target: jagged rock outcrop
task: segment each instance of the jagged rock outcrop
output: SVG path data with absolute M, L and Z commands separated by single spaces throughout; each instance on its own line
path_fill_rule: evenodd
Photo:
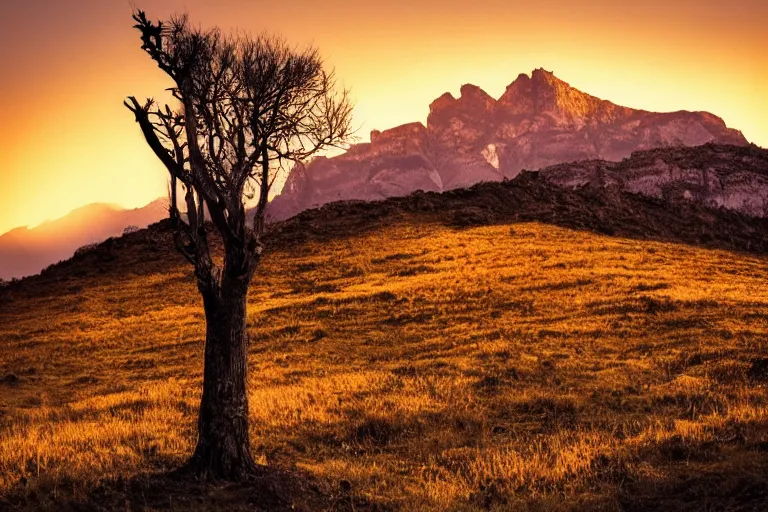
M 561 164 L 542 169 L 540 173 L 547 181 L 560 186 L 579 188 L 587 186 L 618 190 L 666 200 L 668 202 L 693 201 L 709 207 L 730 209 L 754 217 L 768 217 L 768 151 L 754 146 L 720 145 L 710 143 L 695 147 L 662 148 L 637 152 L 620 162 L 593 160 Z
M 579 91 L 543 69 L 536 69 L 530 76 L 521 74 L 497 101 L 477 86 L 467 84 L 461 87 L 459 99 L 447 92 L 430 105 L 427 124 L 411 123 L 384 131 L 371 132 L 371 142 L 352 146 L 346 153 L 332 158 L 317 158 L 308 165 L 297 165 L 290 174 L 283 190 L 271 203 L 269 213 L 273 220 L 285 219 L 303 210 L 333 201 L 351 199 L 374 200 L 407 194 L 415 190 L 442 191 L 468 186 L 481 181 L 496 181 L 517 176 L 522 169 L 537 169 L 565 162 L 597 159 L 618 161 L 635 151 L 659 147 L 695 146 L 711 142 L 722 144 L 746 145 L 747 141 L 739 131 L 727 128 L 722 119 L 705 112 L 656 113 L 622 107 Z

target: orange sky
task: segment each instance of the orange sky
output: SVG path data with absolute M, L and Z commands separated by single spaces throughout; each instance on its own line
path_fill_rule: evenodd
M 622 105 L 656 111 L 706 110 L 716 114 L 757 144 L 768 148 L 768 3 L 764 0 L 655 0 L 632 2 L 609 0 L 576 1 L 446 0 L 441 1 L 391 0 L 384 2 L 340 0 L 279 2 L 258 0 L 135 0 L 136 5 L 157 18 L 187 9 L 195 23 L 258 33 L 264 30 L 279 33 L 296 44 L 315 43 L 344 84 L 352 88 L 357 105 L 355 115 L 360 137 L 366 141 L 371 128 L 383 129 L 414 120 L 425 120 L 430 102 L 446 90 L 457 94 L 460 85 L 471 81 L 497 98 L 517 75 L 542 66 L 581 90 Z M 131 27 L 129 2 L 120 0 L 72 0 L 65 2 L 22 1 L 5 4 L 0 22 L 0 233 L 19 225 L 34 225 L 91 202 L 107 202 L 135 208 L 165 194 L 165 173 L 145 144 L 129 112 L 120 104 L 126 95 L 157 96 L 170 85 L 139 48 L 138 36 Z

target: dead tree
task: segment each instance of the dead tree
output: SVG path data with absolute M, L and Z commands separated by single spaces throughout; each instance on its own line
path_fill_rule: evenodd
M 316 49 L 295 50 L 279 39 L 267 37 L 224 36 L 219 29 L 204 30 L 191 27 L 186 16 L 172 18 L 169 22 L 153 22 L 140 10 L 133 15 L 145 52 L 173 81 L 170 90 L 178 105 L 157 105 L 151 98 L 142 103 L 130 96 L 124 103 L 134 114 L 148 144 L 170 173 L 170 215 L 177 250 L 192 264 L 205 313 L 206 326 L 203 393 L 199 412 L 197 445 L 190 464 L 197 473 L 224 479 L 246 479 L 256 467 L 251 455 L 248 426 L 246 301 L 248 289 L 262 256 L 268 194 L 278 172 L 288 163 L 302 161 L 322 149 L 341 146 L 350 134 L 351 105 L 346 91 L 336 92 L 333 74 L 326 72 Z M 223 263 L 218 265 L 211 256 L 206 215 L 222 240 L 224 253 Z M 246 203 L 255 200 L 253 223 L 246 222 Z

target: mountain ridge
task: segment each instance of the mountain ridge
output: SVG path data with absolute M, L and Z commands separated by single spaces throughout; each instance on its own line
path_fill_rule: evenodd
M 0 234 L 0 238 L 15 232 L 27 232 L 55 225 L 61 221 L 79 219 L 87 220 L 91 218 L 96 214 L 123 212 L 139 210 L 146 208 L 155 203 L 163 201 L 161 197 L 141 207 L 131 208 L 125 208 L 115 203 L 107 203 L 99 202 L 89 203 L 75 208 L 63 215 L 55 218 L 45 220 L 37 224 L 16 226 Z
M 36 273 L 51 264 L 71 256 L 79 247 L 101 241 L 109 237 L 120 235 L 127 226 L 145 227 L 167 216 L 167 199 L 159 198 L 140 208 L 124 209 L 118 206 L 105 203 L 92 203 L 75 209 L 60 218 L 49 220 L 31 228 L 27 226 L 18 227 L 0 235 L 0 279 L 19 278 Z
M 710 142 L 723 144 L 748 145 L 747 141 L 739 131 L 727 127 L 722 119 L 710 113 L 685 111 L 657 113 L 620 106 L 579 91 L 550 72 L 540 68 L 528 75 L 522 74 L 508 86 L 499 99 L 495 99 L 476 85 L 463 84 L 458 98 L 447 92 L 431 102 L 426 124 L 413 122 L 382 131 L 372 130 L 370 142 L 352 145 L 346 153 L 330 158 L 320 157 L 307 164 L 298 164 L 291 171 L 282 192 L 271 202 L 270 215 L 275 220 L 285 219 L 303 210 L 336 200 L 354 199 L 371 200 L 406 194 L 414 190 L 443 191 L 467 186 L 483 181 L 496 181 L 514 177 L 524 169 L 537 169 L 564 162 L 595 159 L 618 161 L 630 155 L 632 151 L 671 146 L 695 146 Z

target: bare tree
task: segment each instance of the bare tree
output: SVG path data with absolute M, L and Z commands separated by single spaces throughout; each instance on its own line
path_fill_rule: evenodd
M 326 72 L 316 49 L 295 50 L 276 37 L 224 36 L 219 29 L 204 30 L 191 27 L 186 16 L 175 17 L 166 22 L 153 22 L 140 10 L 132 15 L 140 32 L 143 49 L 172 80 L 171 91 L 179 106 L 158 106 L 151 98 L 142 103 L 130 96 L 124 103 L 134 114 L 148 144 L 170 174 L 170 218 L 178 251 L 194 266 L 197 285 L 202 296 L 206 322 L 203 393 L 199 412 L 197 445 L 190 464 L 197 473 L 227 479 L 246 479 L 256 467 L 251 454 L 248 428 L 246 300 L 249 287 L 262 255 L 268 194 L 278 172 L 289 163 L 304 160 L 323 148 L 340 147 L 350 135 L 351 104 L 346 91 L 336 92 L 333 73 Z M 220 266 L 211 258 L 206 212 L 223 243 L 224 259 Z M 253 224 L 246 221 L 246 201 L 255 200 Z

